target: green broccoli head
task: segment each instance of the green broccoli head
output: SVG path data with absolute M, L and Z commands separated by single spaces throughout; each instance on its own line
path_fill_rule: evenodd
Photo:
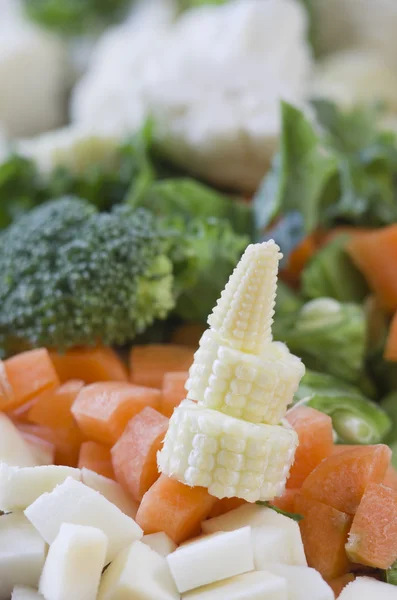
M 155 320 L 165 318 L 174 305 L 172 264 L 166 255 L 167 246 L 166 237 L 154 216 L 144 209 L 134 210 L 126 206 L 119 206 L 109 213 L 100 213 L 88 202 L 75 198 L 62 198 L 42 205 L 19 219 L 0 235 L 0 344 L 5 355 L 22 346 L 45 346 L 63 350 L 76 345 L 89 345 L 100 343 L 121 345 L 132 339 Z

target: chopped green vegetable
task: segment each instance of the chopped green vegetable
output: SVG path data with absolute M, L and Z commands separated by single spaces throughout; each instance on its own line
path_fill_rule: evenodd
M 366 320 L 363 308 L 358 305 L 347 303 L 340 303 L 333 299 L 327 298 L 320 298 L 307 303 L 296 313 L 275 320 L 273 331 L 275 339 L 285 342 L 293 353 L 301 357 L 307 367 L 317 371 L 323 371 L 340 378 L 350 383 L 357 384 L 363 372 L 366 343 Z
M 42 194 L 40 178 L 37 170 L 33 162 L 27 159 L 17 155 L 11 155 L 5 162 L 0 165 L 0 229 L 7 227 L 11 222 L 32 208 L 41 201 Z
M 282 107 L 282 131 L 280 151 L 274 162 L 273 168 L 264 181 L 254 200 L 257 231 L 262 232 L 276 216 L 287 214 L 292 211 L 298 211 L 303 217 L 305 231 L 309 233 L 319 226 L 331 227 L 341 222 L 345 222 L 363 226 L 379 226 L 397 221 L 397 191 L 395 185 L 397 170 L 397 149 L 394 135 L 378 130 L 378 111 L 370 107 L 354 109 L 347 113 L 340 112 L 333 103 L 323 101 L 314 102 L 319 126 L 308 119 L 303 112 L 285 102 Z
M 303 295 L 309 298 L 315 298 L 328 297 L 333 298 L 341 302 L 361 302 L 369 292 L 368 287 L 364 278 L 354 265 L 345 251 L 345 247 L 349 236 L 345 234 L 341 234 L 317 252 L 307 265 L 302 274 L 301 284 L 302 284 L 301 290 Z
M 277 292 L 275 310 L 275 317 L 276 319 L 292 313 L 295 313 L 300 310 L 304 303 L 298 295 L 286 284 L 282 281 L 279 280 L 277 286 Z
M 25 8 L 28 16 L 39 24 L 64 35 L 77 35 L 95 30 L 120 19 L 132 3 L 130 0 L 24 0 Z
M 307 405 L 328 415 L 332 418 L 333 426 L 338 442 L 349 444 L 376 444 L 384 441 L 392 426 L 392 422 L 385 410 L 364 396 L 359 388 L 351 385 L 333 376 L 308 370 L 301 381 L 298 391 L 293 399 L 299 403 Z
M 384 409 L 391 419 L 392 425 L 391 429 L 386 439 L 386 442 L 389 443 L 397 442 L 397 392 L 393 391 L 381 400 L 380 405 Z
M 397 559 L 394 564 L 388 569 L 385 571 L 386 577 L 386 582 L 392 585 L 397 586 Z
M 42 205 L 21 218 L 0 234 L 0 300 L 2 308 L 0 315 L 0 345 L 5 355 L 24 345 L 53 347 L 63 350 L 75 345 L 88 345 L 100 342 L 107 344 L 122 344 L 132 339 L 155 320 L 165 318 L 174 306 L 174 298 L 172 264 L 167 255 L 168 242 L 166 231 L 161 229 L 157 220 L 143 208 L 135 211 L 125 206 L 116 207 L 111 213 L 98 213 L 93 205 L 85 201 L 72 198 L 64 198 Z
M 257 501 L 256 504 L 262 506 L 264 506 L 272 510 L 297 522 L 298 522 L 304 519 L 305 518 L 301 515 L 297 513 L 290 513 L 279 508 L 271 504 L 270 502 L 266 501 Z

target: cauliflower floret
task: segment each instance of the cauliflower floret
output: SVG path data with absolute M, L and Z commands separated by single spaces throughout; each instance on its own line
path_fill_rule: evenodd
M 107 167 L 117 162 L 118 138 L 116 137 L 92 132 L 75 124 L 67 127 L 49 132 L 33 138 L 19 141 L 15 146 L 18 153 L 34 161 L 42 175 L 49 175 L 55 167 L 63 166 L 74 173 L 83 173 L 89 165 L 95 164 Z
M 389 111 L 397 112 L 397 74 L 385 64 L 384 60 L 373 52 L 360 49 L 337 53 L 329 56 L 319 62 L 314 74 L 310 90 L 312 96 L 332 99 L 345 108 L 349 108 L 358 103 L 364 103 L 376 101 L 383 101 Z
M 313 9 L 316 39 L 316 44 L 321 52 L 333 52 L 347 48 L 360 47 L 377 51 L 395 68 L 397 68 L 397 38 L 395 34 L 397 27 L 397 0 L 316 0 L 310 3 Z
M 130 25 L 126 25 L 123 36 L 109 34 L 100 46 L 89 73 L 77 89 L 72 104 L 72 116 L 80 122 L 97 123 L 118 132 L 135 129 L 149 113 L 154 117 L 156 138 L 166 154 L 178 164 L 216 184 L 244 190 L 254 190 L 265 173 L 276 148 L 280 130 L 279 102 L 281 98 L 297 104 L 303 102 L 312 66 L 311 54 L 306 40 L 307 28 L 307 13 L 296 0 L 235 0 L 222 6 L 207 6 L 188 11 L 177 21 L 158 24 L 150 33 L 141 26 L 136 36 L 132 35 Z
M 9 136 L 32 135 L 47 129 L 58 126 L 64 118 L 64 94 L 67 77 L 67 49 L 61 41 L 29 23 L 24 17 L 16 0 L 0 0 L 0 124 Z

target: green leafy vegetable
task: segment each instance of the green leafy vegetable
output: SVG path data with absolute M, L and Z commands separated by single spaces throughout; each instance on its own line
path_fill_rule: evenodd
M 390 568 L 385 571 L 386 577 L 386 582 L 392 585 L 397 586 L 397 559 Z
M 120 19 L 132 3 L 131 0 L 24 0 L 25 9 L 28 16 L 39 24 L 45 27 L 65 35 L 77 35 L 95 30 Z
M 341 112 L 334 104 L 326 101 L 313 102 L 317 117 L 317 124 L 307 118 L 303 112 L 285 102 L 282 106 L 282 132 L 280 149 L 270 173 L 265 179 L 254 200 L 257 232 L 262 232 L 276 216 L 287 214 L 292 211 L 297 211 L 303 216 L 304 230 L 308 233 L 320 226 L 328 228 L 342 222 L 365 226 L 379 226 L 397 221 L 397 190 L 395 184 L 397 172 L 397 149 L 394 136 L 378 129 L 378 109 L 358 107 L 346 113 Z
M 307 303 L 296 313 L 275 320 L 273 331 L 275 339 L 285 342 L 293 353 L 301 357 L 307 367 L 317 371 L 328 373 L 351 383 L 358 383 L 363 372 L 366 344 L 366 320 L 363 308 L 358 305 L 347 303 L 340 303 L 333 299 L 327 298 L 320 298 Z
M 382 399 L 380 405 L 386 412 L 391 420 L 392 424 L 389 434 L 386 439 L 386 442 L 389 443 L 397 442 L 397 391 L 393 391 Z
M 279 508 L 271 504 L 270 502 L 266 501 L 257 501 L 256 504 L 262 506 L 264 506 L 274 511 L 295 521 L 298 522 L 304 519 L 305 518 L 301 515 L 297 513 L 290 513 Z
M 7 227 L 11 222 L 32 208 L 41 201 L 43 192 L 42 193 L 40 178 L 37 170 L 33 162 L 17 155 L 11 155 L 5 162 L 0 165 L 0 229 Z
M 286 284 L 283 281 L 279 280 L 277 284 L 277 293 L 275 309 L 275 319 L 280 318 L 286 315 L 290 315 L 291 313 L 295 313 L 300 310 L 304 303 L 298 295 Z
M 359 302 L 363 300 L 369 291 L 368 287 L 364 278 L 353 264 L 345 250 L 346 243 L 349 237 L 347 234 L 341 234 L 317 252 L 305 268 L 302 274 L 301 283 L 301 288 L 303 295 L 309 298 L 315 298 L 328 297 L 333 298 L 341 302 Z

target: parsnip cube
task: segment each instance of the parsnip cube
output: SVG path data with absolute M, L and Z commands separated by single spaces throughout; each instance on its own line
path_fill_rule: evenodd
M 268 564 L 265 571 L 285 579 L 287 583 L 288 595 L 288 600 L 334 600 L 334 593 L 330 586 L 324 581 L 319 572 L 314 569 L 308 567 L 274 564 Z
M 4 512 L 10 512 L 18 510 L 23 510 L 36 500 L 40 496 L 46 492 L 51 492 L 57 485 L 63 483 L 69 476 L 79 481 L 81 476 L 80 470 L 69 467 L 59 466 L 41 466 L 20 468 L 16 467 L 11 467 L 3 463 L 0 466 L 0 510 Z
M 246 526 L 251 526 L 253 530 L 254 548 L 254 552 L 258 561 L 259 561 L 263 551 L 263 546 L 257 542 L 257 536 L 263 535 L 263 530 L 261 533 L 254 531 L 258 528 L 275 528 L 287 532 L 289 540 L 286 550 L 285 562 L 292 565 L 307 566 L 302 540 L 298 523 L 289 518 L 277 513 L 270 509 L 262 506 L 251 504 L 246 504 L 223 515 L 202 522 L 202 529 L 204 533 L 213 533 L 219 531 L 231 531 Z M 277 559 L 273 558 L 273 562 Z
M 42 595 L 35 589 L 23 586 L 15 586 L 12 593 L 11 600 L 44 600 Z
M 348 584 L 343 590 L 338 600 L 397 600 L 397 589 L 395 586 L 381 582 L 369 577 L 357 577 L 354 581 Z
M 177 546 L 166 533 L 162 532 L 157 533 L 145 535 L 143 535 L 142 542 L 149 546 L 153 550 L 162 556 L 166 557 L 177 549 Z
M 39 589 L 45 600 L 95 600 L 97 596 L 101 575 L 105 562 L 108 541 L 106 536 L 100 529 L 79 525 L 63 524 L 56 538 L 50 547 L 40 580 Z
M 15 585 L 23 585 L 37 587 L 45 559 L 46 547 L 44 540 L 29 522 L 21 512 L 0 516 L 0 600 L 9 600 Z
M 234 531 L 217 533 L 202 538 L 178 549 L 167 557 L 168 564 L 175 582 L 180 593 L 184 592 L 254 570 L 254 562 L 251 532 L 251 527 L 245 527 Z
M 286 528 L 282 528 L 273 526 L 252 527 L 252 537 L 254 552 L 254 560 L 256 570 L 266 570 L 266 564 L 274 562 L 285 564 L 291 564 L 292 560 L 290 545 L 290 531 Z
M 41 496 L 25 510 L 25 514 L 47 543 L 51 544 L 58 534 L 62 523 L 68 523 L 95 527 L 102 530 L 108 538 L 108 548 L 106 560 L 111 562 L 119 552 L 134 541 L 142 538 L 143 532 L 134 520 L 123 513 L 114 505 L 98 492 L 75 480 L 68 478 L 65 482 L 58 486 L 50 493 L 46 493 Z
M 97 600 L 179 600 L 180 598 L 169 570 L 166 560 L 142 542 L 136 541 L 130 547 L 123 550 L 106 570 L 102 579 Z
M 5 463 L 11 466 L 32 467 L 36 465 L 37 463 L 28 445 L 24 440 L 22 436 L 11 420 L 3 413 L 0 413 L 0 463 Z
M 251 572 L 246 574 L 241 575 L 210 585 L 205 586 L 194 591 L 183 594 L 182 599 L 185 600 L 288 600 L 286 580 L 265 572 Z M 312 600 L 308 597 L 307 600 Z
M 86 468 L 81 469 L 82 478 L 82 482 L 89 487 L 97 491 L 120 509 L 125 514 L 134 519 L 138 509 L 138 504 L 124 492 L 123 488 L 115 481 L 99 474 Z

